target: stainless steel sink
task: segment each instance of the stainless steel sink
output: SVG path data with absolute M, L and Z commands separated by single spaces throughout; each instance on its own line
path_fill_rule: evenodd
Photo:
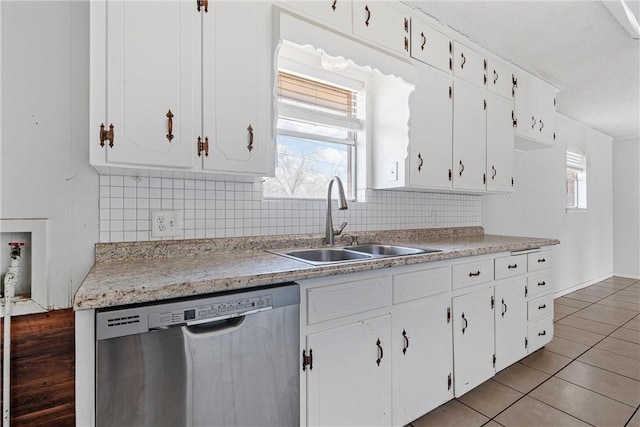
M 332 247 L 278 251 L 272 251 L 276 254 L 315 265 L 319 265 L 373 259 L 437 252 L 442 252 L 438 249 L 425 249 L 383 244 L 371 243 L 342 247 Z
M 316 249 L 308 249 L 294 250 L 286 252 L 277 252 L 278 254 L 295 259 L 310 263 L 316 265 L 357 260 L 368 259 L 372 258 L 372 255 L 364 253 L 347 250 L 339 248 L 320 248 Z
M 362 245 L 349 246 L 348 250 L 374 255 L 387 256 L 397 256 L 417 254 L 426 252 L 422 249 L 392 245 L 380 244 L 360 244 Z

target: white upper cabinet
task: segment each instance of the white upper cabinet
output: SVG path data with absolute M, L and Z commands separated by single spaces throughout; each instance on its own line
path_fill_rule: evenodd
M 157 2 L 150 8 L 150 3 L 139 1 L 91 2 L 91 163 L 97 167 L 132 165 L 191 169 L 193 162 L 193 144 L 200 123 L 199 110 L 199 49 L 200 15 L 191 2 Z M 104 124 L 104 132 L 100 132 L 100 124 Z
M 453 67 L 452 61 L 453 43 L 451 38 L 434 29 L 419 19 L 411 17 L 411 55 L 413 58 L 444 71 L 451 71 Z
M 453 142 L 453 189 L 480 191 L 485 191 L 486 171 L 486 133 L 485 96 L 486 92 L 483 88 L 471 85 L 456 78 L 453 93 L 454 97 Z
M 526 150 L 549 147 L 555 142 L 555 96 L 557 92 L 556 88 L 533 76 L 523 71 L 515 71 L 514 76 L 514 105 L 515 117 L 517 121 L 515 131 L 517 137 L 516 142 L 516 148 Z
M 487 122 L 486 133 L 486 150 L 487 158 L 486 169 L 487 177 L 486 189 L 490 192 L 510 192 L 513 188 L 514 164 L 514 129 L 512 125 L 511 115 L 513 111 L 512 100 L 488 93 L 487 96 L 487 103 L 486 118 Z
M 452 163 L 453 101 L 452 97 L 453 83 L 452 76 L 432 69 L 424 68 L 420 74 L 420 81 L 410 99 L 411 119 L 409 153 L 406 166 L 411 186 L 450 189 L 452 185 Z
M 407 56 L 410 54 L 410 15 L 404 13 L 397 9 L 388 2 L 377 0 L 369 1 L 353 0 L 353 33 L 380 45 Z
M 351 0 L 305 0 L 301 1 L 279 0 L 276 3 L 281 5 L 286 8 L 294 10 L 316 21 L 330 26 L 347 33 L 351 33 L 352 29 L 352 4 Z
M 487 87 L 489 91 L 501 96 L 512 100 L 513 94 L 513 70 L 509 65 L 502 61 L 495 59 L 487 59 Z
M 274 77 L 272 68 L 270 35 L 267 17 L 271 7 L 269 3 L 260 1 L 246 2 L 210 2 L 209 13 L 203 16 L 203 116 L 202 137 L 207 139 L 209 149 L 208 156 L 203 156 L 203 170 L 263 176 L 272 175 L 275 165 L 271 100 Z
M 486 60 L 483 55 L 472 49 L 454 40 L 453 45 L 453 71 L 456 76 L 461 78 L 476 85 L 484 87 L 487 79 L 486 73 L 487 65 Z
M 263 176 L 273 174 L 275 145 L 272 135 L 271 87 L 273 79 L 270 24 L 271 20 L 271 3 L 258 1 L 250 2 L 218 1 L 206 5 L 193 2 L 104 1 L 91 3 L 91 127 L 95 132 L 91 142 L 91 163 L 102 173 L 113 167 L 144 169 L 149 175 L 162 175 L 162 171 L 199 173 L 208 172 Z

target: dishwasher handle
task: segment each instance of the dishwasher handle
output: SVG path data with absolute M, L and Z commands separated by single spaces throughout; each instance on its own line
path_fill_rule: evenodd
M 196 337 L 206 338 L 233 332 L 241 327 L 245 320 L 245 315 L 241 316 L 208 322 L 182 326 L 182 329 L 184 333 L 195 338 Z

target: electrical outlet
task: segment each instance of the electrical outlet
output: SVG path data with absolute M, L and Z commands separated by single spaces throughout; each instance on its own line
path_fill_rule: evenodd
M 178 237 L 182 235 L 182 229 L 179 211 L 156 211 L 151 213 L 151 237 Z

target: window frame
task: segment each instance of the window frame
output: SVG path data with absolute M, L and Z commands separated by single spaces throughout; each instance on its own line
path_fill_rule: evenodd
M 567 212 L 577 212 L 586 211 L 588 207 L 587 156 L 586 152 L 578 148 L 567 146 L 566 150 L 565 165 L 565 183 L 566 187 L 565 192 L 565 207 Z M 573 198 L 573 202 L 570 206 L 569 201 L 570 194 Z M 573 187 L 573 191 L 569 192 L 571 187 Z M 570 177 L 570 173 L 575 176 Z

